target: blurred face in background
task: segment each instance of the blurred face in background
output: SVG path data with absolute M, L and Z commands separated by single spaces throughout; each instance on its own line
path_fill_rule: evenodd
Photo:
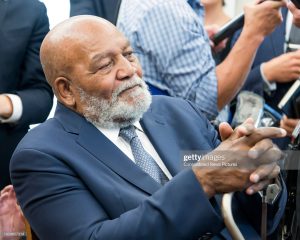
M 232 19 L 228 16 L 224 8 L 224 0 L 201 0 L 199 1 L 203 4 L 205 12 L 204 22 L 205 26 L 212 26 L 214 25 L 218 27 L 218 28 L 222 26 Z
M 203 5 L 205 7 L 209 7 L 221 5 L 223 6 L 225 5 L 224 0 L 200 0 L 200 1 Z

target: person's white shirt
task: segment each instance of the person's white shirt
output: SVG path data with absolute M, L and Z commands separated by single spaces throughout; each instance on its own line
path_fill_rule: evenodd
M 9 97 L 9 98 L 12 104 L 13 109 L 12 114 L 9 118 L 4 118 L 0 117 L 0 123 L 16 123 L 22 116 L 23 111 L 23 107 L 21 99 L 18 95 L 12 94 L 3 94 Z
M 164 173 L 170 181 L 172 177 L 170 173 L 160 157 L 155 149 L 147 136 L 144 132 L 139 122 L 135 122 L 134 124 L 137 135 L 142 144 L 144 148 L 152 157 L 156 162 L 160 168 Z M 106 129 L 97 127 L 98 130 L 102 133 L 115 145 L 130 159 L 134 162 L 135 162 L 132 152 L 130 144 L 126 142 L 123 138 L 119 136 L 120 129 Z

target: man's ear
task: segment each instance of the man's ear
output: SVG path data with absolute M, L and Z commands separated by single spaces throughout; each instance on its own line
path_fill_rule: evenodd
M 74 89 L 70 80 L 64 77 L 59 77 L 54 80 L 54 82 L 53 87 L 59 101 L 60 101 L 65 105 L 73 109 L 76 107 L 76 101 Z

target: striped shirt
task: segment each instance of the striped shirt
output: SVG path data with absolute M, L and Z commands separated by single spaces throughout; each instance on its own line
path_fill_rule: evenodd
M 211 50 L 207 34 L 203 27 L 202 20 L 196 13 L 204 13 L 199 9 L 194 12 L 186 0 L 149 0 L 145 1 L 135 0 L 123 0 L 119 14 L 117 26 L 124 33 L 131 43 L 134 50 L 142 65 L 145 81 L 162 90 L 166 90 L 171 96 L 187 99 L 197 104 L 201 110 L 205 113 L 210 120 L 218 114 L 217 107 L 217 82 L 215 70 L 215 64 L 211 54 Z

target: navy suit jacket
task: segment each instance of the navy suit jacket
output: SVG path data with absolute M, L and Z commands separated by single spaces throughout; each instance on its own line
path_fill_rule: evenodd
M 276 91 L 272 92 L 270 96 L 268 94 L 264 94 L 264 85 L 262 76 L 260 72 L 260 68 L 261 64 L 281 55 L 284 53 L 284 48 L 286 29 L 286 23 L 287 9 L 283 8 L 282 12 L 283 16 L 283 22 L 275 29 L 273 33 L 266 37 L 263 42 L 260 46 L 258 50 L 252 66 L 252 68 L 246 80 L 245 84 L 242 89 L 252 91 L 264 97 L 267 103 L 274 108 L 278 110 L 277 106 L 280 101 L 289 88 L 293 83 L 277 83 L 277 87 Z
M 20 140 L 27 132 L 30 124 L 39 123 L 46 119 L 52 106 L 53 96 L 52 91 L 44 76 L 39 57 L 39 51 L 42 40 L 49 30 L 49 25 L 45 6 L 37 0 L 0 0 L 0 94 L 7 93 L 18 95 L 21 99 L 23 107 L 23 111 L 21 119 L 15 124 L 0 124 L 0 189 L 9 183 L 9 160 L 16 146 Z
M 143 129 L 173 177 L 174 178 L 162 187 L 136 165 L 87 120 L 59 103 L 54 117 L 29 132 L 21 142 L 13 155 L 11 163 L 11 177 L 20 204 L 33 229 L 40 239 L 151 239 L 196 239 L 208 232 L 216 235 L 220 233 L 229 239 L 218 210 L 218 199 L 208 199 L 190 168 L 183 169 L 182 151 L 193 150 L 212 150 L 219 144 L 216 132 L 201 112 L 190 103 L 183 100 L 161 96 L 153 97 L 153 103 L 140 122 Z M 260 200 L 257 196 L 247 197 L 242 193 L 237 193 L 234 201 L 235 215 L 247 239 L 259 239 L 258 233 L 260 214 Z M 287 195 L 283 193 L 279 203 L 280 210 L 270 208 L 269 212 L 270 216 L 269 229 L 274 229 L 281 217 Z
M 86 15 L 85 14 L 98 16 L 108 20 L 109 21 L 115 25 L 116 25 L 118 15 L 121 2 L 121 0 L 70 0 L 70 16 L 82 15 Z

